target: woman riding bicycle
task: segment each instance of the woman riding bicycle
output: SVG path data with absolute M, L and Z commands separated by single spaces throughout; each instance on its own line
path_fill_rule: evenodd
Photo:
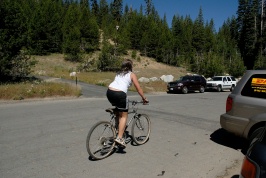
M 144 95 L 143 91 L 141 88 L 136 75 L 132 72 L 133 64 L 132 60 L 128 59 L 127 59 L 123 61 L 123 62 L 120 69 L 117 73 L 114 80 L 109 86 L 106 95 L 110 103 L 117 108 L 118 111 L 116 123 L 117 122 L 119 123 L 118 128 L 118 134 L 116 140 L 115 138 L 115 142 L 124 147 L 126 147 L 125 141 L 123 138 L 123 134 L 125 129 L 128 116 L 128 104 L 127 93 L 128 89 L 131 85 L 133 81 L 133 83 L 137 91 L 141 97 L 144 103 L 148 103 L 147 99 Z

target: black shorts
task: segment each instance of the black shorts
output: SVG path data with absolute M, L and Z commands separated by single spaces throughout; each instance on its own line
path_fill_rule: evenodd
M 116 106 L 117 109 L 121 112 L 128 112 L 128 103 L 127 94 L 125 92 L 121 91 L 115 91 L 108 89 L 106 95 L 109 101 L 112 105 L 112 106 Z

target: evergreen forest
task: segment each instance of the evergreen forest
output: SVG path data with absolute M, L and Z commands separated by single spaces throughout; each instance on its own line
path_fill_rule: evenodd
M 129 4 L 123 4 L 123 0 L 113 0 L 109 3 L 105 0 L 0 0 L 0 81 L 7 78 L 26 77 L 35 63 L 30 56 L 35 55 L 48 55 L 52 53 L 63 53 L 65 60 L 84 63 L 82 70 L 88 71 L 93 70 L 105 71 L 115 69 L 119 64 L 121 56 L 128 53 L 128 50 L 137 51 L 143 56 L 152 57 L 158 62 L 173 66 L 184 67 L 192 72 L 204 75 L 208 77 L 215 75 L 229 74 L 237 77 L 242 75 L 248 69 L 266 68 L 266 31 L 265 0 L 238 0 L 237 17 L 233 16 L 225 20 L 217 32 L 214 27 L 215 20 L 205 21 L 203 11 L 200 6 L 197 18 L 193 21 L 189 15 L 185 16 L 173 15 L 171 24 L 167 23 L 166 15 L 161 18 L 151 0 L 144 0 L 139 9 L 133 9 Z M 88 55 L 97 51 L 100 53 L 96 60 L 88 60 Z

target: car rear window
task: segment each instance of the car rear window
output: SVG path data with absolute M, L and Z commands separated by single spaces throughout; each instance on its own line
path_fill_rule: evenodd
M 195 81 L 200 82 L 200 77 L 196 76 L 195 79 Z
M 231 77 L 232 81 L 236 81 L 237 80 L 233 77 Z
M 259 98 L 263 98 L 266 99 L 266 74 L 255 74 L 254 76 L 253 74 L 245 85 L 241 93 L 243 96 L 247 96 Z
M 190 76 L 182 76 L 184 77 L 180 77 L 180 81 L 190 81 Z
M 222 81 L 222 77 L 213 77 L 212 80 L 215 81 Z

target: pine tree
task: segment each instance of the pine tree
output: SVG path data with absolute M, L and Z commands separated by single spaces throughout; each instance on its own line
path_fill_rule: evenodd
M 116 21 L 116 26 L 120 20 L 122 16 L 123 3 L 122 0 L 114 0 L 112 4 L 111 2 L 110 8 L 111 6 L 111 12 L 115 21 Z
M 97 0 L 91 0 L 91 8 L 92 6 L 91 10 L 92 8 L 92 13 L 96 18 L 99 17 L 99 6 L 97 2 Z
M 89 8 L 89 2 L 88 1 L 90 0 L 80 0 L 80 3 L 81 7 Z
M 145 0 L 146 6 L 146 15 L 149 16 L 152 12 L 153 5 L 152 0 Z
M 129 34 L 130 48 L 132 49 L 136 49 L 134 50 L 140 49 L 140 42 L 142 38 L 143 33 L 141 25 L 143 24 L 143 20 L 142 16 L 137 14 L 136 12 L 132 12 L 129 17 L 129 20 L 127 24 L 128 36 Z
M 81 60 L 80 53 L 80 40 L 81 36 L 80 27 L 80 20 L 79 22 L 80 16 L 80 12 L 77 5 L 75 4 L 71 4 L 68 9 L 65 17 L 62 29 L 63 35 L 63 51 L 66 56 L 65 57 L 66 60 L 75 61 L 79 61 Z
M 184 54 L 183 55 L 185 59 L 185 65 L 187 65 L 191 63 L 190 61 L 191 61 L 193 53 L 192 41 L 193 39 L 193 22 L 190 16 L 186 16 L 183 23 L 183 41 Z
M 214 49 L 215 45 L 215 34 L 214 21 L 215 20 L 211 19 L 210 23 L 207 23 L 205 29 L 205 35 L 206 39 L 205 40 L 205 44 L 204 49 L 205 47 L 205 52 L 214 52 L 215 48 Z
M 254 68 L 266 68 L 266 42 L 265 44 L 266 38 L 266 14 L 266 1 L 264 0 L 259 0 L 259 4 L 258 21 L 258 25 L 259 31 L 257 49 L 259 54 L 258 55 L 258 59 L 256 60 Z
M 205 37 L 204 22 L 203 17 L 202 8 L 200 8 L 198 16 L 195 21 L 193 29 L 193 35 L 192 44 L 193 48 L 196 53 L 196 54 L 193 59 L 192 64 L 192 70 L 197 73 L 200 73 L 201 71 L 204 58 L 205 46 Z
M 61 32 L 63 20 L 62 19 L 63 10 L 62 9 L 62 0 L 56 0 L 58 1 L 51 0 L 47 0 L 47 5 L 44 13 L 46 17 L 47 21 L 46 26 L 45 24 L 46 29 L 45 34 L 46 32 L 47 40 L 47 45 L 45 50 L 49 53 L 62 52 L 62 46 L 61 48 L 62 40 L 62 30 Z
M 109 7 L 107 2 L 105 1 L 107 0 L 100 0 L 99 9 L 99 16 L 98 14 L 99 18 L 98 17 L 99 21 L 99 24 L 101 28 L 104 28 L 105 24 L 104 21 L 105 23 L 108 19 L 109 14 L 108 16 L 109 10 L 108 12 Z
M 204 67 L 202 73 L 203 71 L 202 75 L 203 73 L 205 77 L 211 77 L 219 75 L 224 75 L 225 67 L 223 64 L 223 58 L 219 55 L 215 53 L 205 53 Z
M 34 64 L 27 55 L 27 51 L 23 48 L 26 43 L 27 23 L 25 23 L 27 19 L 25 15 L 22 10 L 21 6 L 24 6 L 25 1 L 11 0 L 13 1 L 7 0 L 2 0 L 0 3 L 0 62 L 0 81 L 10 78 L 25 77 L 31 72 L 31 68 Z
M 182 51 L 181 49 L 183 45 L 182 43 L 183 35 L 183 31 L 182 24 L 183 20 L 182 18 L 184 17 L 174 16 L 172 22 L 172 33 L 174 40 L 173 48 L 175 56 L 177 57 L 182 54 L 181 50 Z
M 198 16 L 195 21 L 193 29 L 193 39 L 192 43 L 193 47 L 195 50 L 199 55 L 203 53 L 204 51 L 205 38 L 204 29 L 204 22 L 203 17 L 202 8 L 200 8 Z
M 172 62 L 174 61 L 174 57 L 173 53 L 171 49 L 172 49 L 173 42 L 172 34 L 169 28 L 167 23 L 166 14 L 165 14 L 163 19 L 162 22 L 158 24 L 159 31 L 161 31 L 161 33 L 159 36 L 158 46 L 156 49 L 156 53 L 157 61 L 167 63 L 169 64 L 170 63 L 173 65 L 178 65 L 177 62 Z
M 86 53 L 91 52 L 98 49 L 99 45 L 99 32 L 96 18 L 95 16 L 91 16 L 90 13 L 88 6 L 82 6 L 81 9 L 80 29 L 81 41 L 81 50 Z
M 157 57 L 156 52 L 156 48 L 158 44 L 159 40 L 160 37 L 157 36 L 161 34 L 159 30 L 158 25 L 154 20 L 151 19 L 153 18 L 152 16 L 148 16 L 146 21 L 146 25 L 148 26 L 147 30 L 144 33 L 144 37 L 141 41 L 142 51 L 143 49 L 148 57 L 152 57 L 156 59 Z
M 240 32 L 239 36 L 238 45 L 239 48 L 244 61 L 245 66 L 249 69 L 253 69 L 255 61 L 258 55 L 256 50 L 257 38 L 257 22 L 256 24 L 257 15 L 258 5 L 256 0 L 251 1 L 245 0 L 239 0 L 239 4 L 237 13 L 238 15 L 237 21 L 238 27 L 238 31 Z

